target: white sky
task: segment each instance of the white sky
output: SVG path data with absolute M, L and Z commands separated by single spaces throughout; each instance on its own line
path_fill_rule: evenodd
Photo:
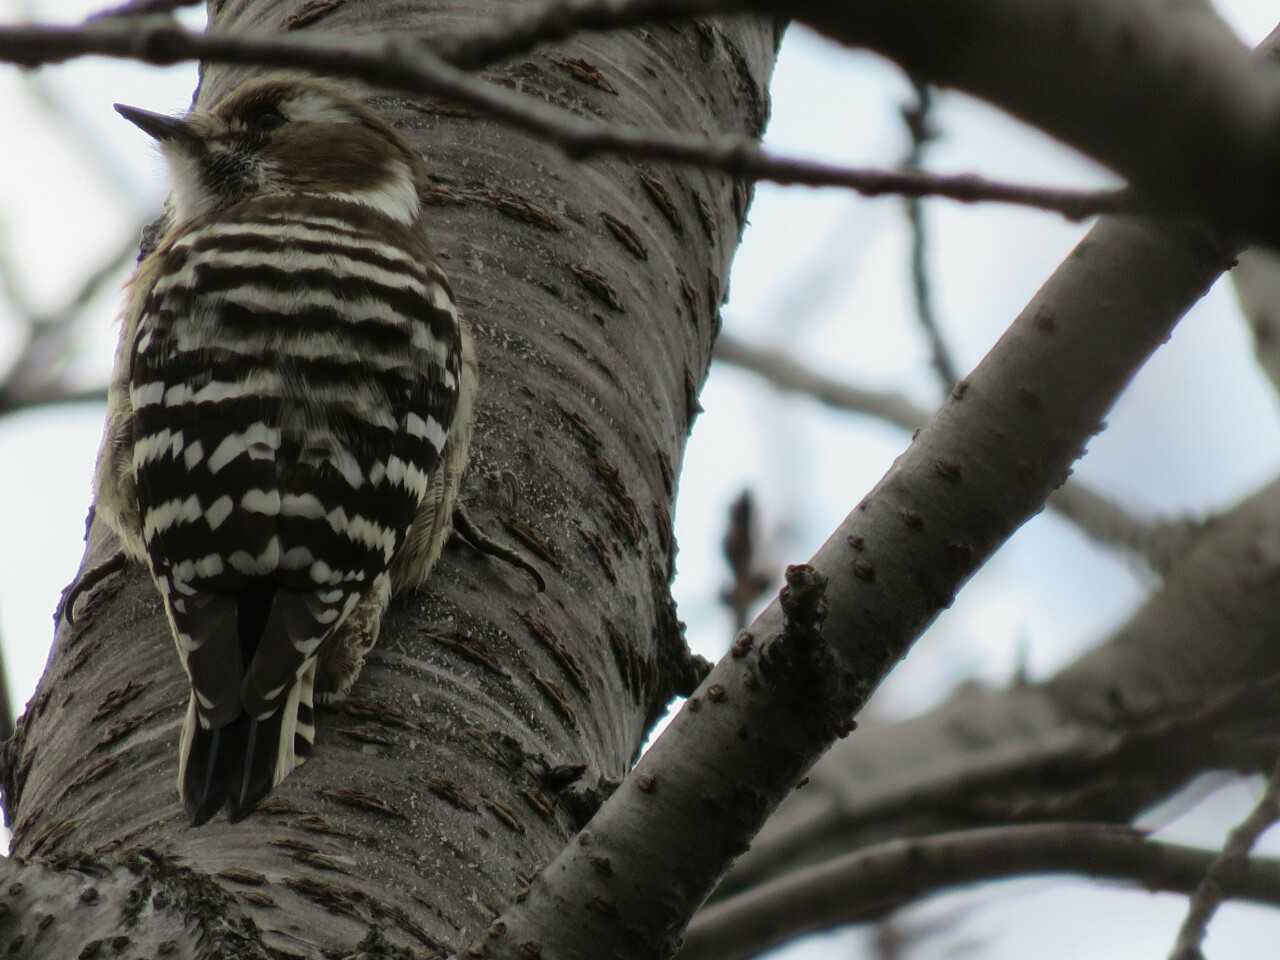
M 743 337 L 789 349 L 830 373 L 860 384 L 905 390 L 926 404 L 937 398 L 925 348 L 915 328 L 907 279 L 907 233 L 898 202 L 863 200 L 840 192 L 760 187 L 734 274 L 725 327 Z M 111 112 L 113 100 L 173 112 L 185 108 L 194 85 L 193 66 L 159 70 L 94 59 L 39 73 L 67 109 L 71 124 L 51 123 L 16 70 L 0 68 L 0 127 L 11 134 L 0 154 L 0 242 L 31 301 L 50 308 L 159 204 L 165 191 L 160 161 L 143 136 Z M 695 648 L 715 658 L 727 644 L 729 623 L 716 598 L 727 576 L 719 546 L 727 504 L 746 485 L 757 494 L 777 565 L 807 558 L 907 444 L 902 432 L 761 389 L 748 375 L 717 368 L 705 389 L 680 488 L 677 598 Z M 1134 382 L 1076 474 L 1140 510 L 1171 513 L 1203 511 L 1234 502 L 1280 468 L 1280 431 L 1275 396 L 1254 367 L 1247 335 L 1229 290 L 1219 284 Z M 964 679 L 1006 682 L 1023 650 L 1032 676 L 1046 676 L 1124 619 L 1149 587 L 1131 565 L 1091 546 L 1062 521 L 1046 514 L 1028 524 L 974 580 L 885 686 L 875 706 L 895 716 L 922 710 Z M 53 605 L 78 563 L 102 408 L 86 405 L 6 418 L 0 429 L 0 635 L 16 703 L 31 695 L 48 651 Z M 971 952 L 990 958 L 1021 957 L 1030 946 L 1041 960 L 1166 955 L 1183 912 L 1183 901 L 1051 879 L 1008 883 L 928 905 L 907 919 L 959 914 L 957 923 L 913 954 L 923 960 Z M 1084 231 L 1049 214 L 934 202 L 927 206 L 936 301 L 947 338 L 965 370 L 975 364 Z M 866 165 L 893 165 L 906 140 L 897 112 L 910 90 L 895 69 L 870 56 L 848 53 L 793 29 L 784 45 L 773 89 L 772 147 Z M 952 94 L 941 99 L 935 120 L 944 136 L 927 157 L 932 168 L 1059 185 L 1094 185 L 1106 180 L 1100 169 L 982 104 Z M 1258 784 L 1234 781 L 1185 814 L 1155 815 L 1172 839 L 1213 844 L 1248 811 Z M 1211 927 L 1208 956 L 1251 960 L 1274 957 L 1280 913 L 1229 905 Z M 103 382 L 109 369 L 118 299 L 115 282 L 86 315 L 84 336 L 64 362 L 84 383 Z M 1273 2 L 1232 0 L 1218 5 L 1250 44 L 1264 37 L 1279 15 Z M 0 19 L 77 19 L 98 6 L 81 0 L 51 0 L 43 5 L 0 2 Z M 861 933 L 822 938 L 785 953 L 789 960 L 856 956 Z M 15 355 L 12 317 L 0 304 L 0 371 Z

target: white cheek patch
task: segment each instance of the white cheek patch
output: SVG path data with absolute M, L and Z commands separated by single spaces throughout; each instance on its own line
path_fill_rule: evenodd
M 198 159 L 180 144 L 164 142 L 160 145 L 170 173 L 172 192 L 172 200 L 175 222 L 184 223 L 211 211 L 217 202 L 217 195 L 205 185 Z

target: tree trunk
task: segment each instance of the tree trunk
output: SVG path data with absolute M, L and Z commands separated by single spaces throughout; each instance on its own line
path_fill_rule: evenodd
M 5 793 L 15 857 L 3 865 L 11 909 L 0 921 L 0 951 L 17 942 L 32 957 L 76 957 L 98 940 L 143 956 L 276 957 L 433 955 L 462 948 L 492 921 L 580 827 L 630 763 L 669 696 L 696 679 L 667 588 L 673 572 L 672 504 L 685 440 L 694 416 L 750 191 L 724 176 L 609 159 L 574 165 L 556 150 L 447 103 L 383 95 L 372 102 L 424 154 L 430 173 L 431 237 L 476 337 L 482 378 L 473 456 L 463 490 L 472 515 L 490 535 L 519 546 L 547 579 L 545 594 L 522 572 L 452 545 L 425 590 L 395 602 L 364 674 L 345 703 L 319 711 L 316 754 L 243 823 L 188 827 L 175 791 L 176 744 L 187 691 L 155 590 L 143 570 L 129 567 L 80 598 L 75 629 L 61 623 L 49 665 L 12 745 Z M 490 78 L 586 116 L 656 128 L 759 135 L 768 113 L 766 87 L 781 29 L 772 19 L 741 19 L 589 35 L 489 70 Z M 383 32 L 460 33 L 519 4 L 213 0 L 210 25 L 218 30 L 297 30 L 352 36 Z M 208 66 L 196 102 L 207 108 L 256 70 Z M 109 534 L 93 527 L 85 569 L 110 555 Z

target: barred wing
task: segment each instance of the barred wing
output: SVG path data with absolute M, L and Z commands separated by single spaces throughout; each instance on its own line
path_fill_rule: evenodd
M 192 685 L 190 745 L 209 771 L 185 763 L 184 792 L 199 814 L 216 812 L 220 787 L 235 812 L 245 812 L 299 761 L 297 738 L 310 729 L 309 689 L 318 650 L 393 563 L 441 459 L 457 403 L 460 343 L 452 301 L 442 275 L 405 231 L 348 203 L 254 200 L 176 239 L 144 306 L 133 345 L 130 395 L 134 411 L 133 463 L 147 554 Z M 220 738 L 235 741 L 209 748 L 209 737 L 238 724 Z M 236 750 L 248 754 L 223 771 Z

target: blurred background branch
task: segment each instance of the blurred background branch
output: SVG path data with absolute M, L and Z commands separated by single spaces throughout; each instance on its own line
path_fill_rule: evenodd
M 820 373 L 779 350 L 755 347 L 727 333 L 720 334 L 715 349 L 715 360 L 755 374 L 777 389 L 802 394 L 836 410 L 873 417 L 907 430 L 917 430 L 929 420 L 930 412 L 899 393 L 864 389 Z M 1167 570 L 1173 558 L 1188 548 L 1208 520 L 1189 519 L 1147 520 L 1138 517 L 1112 499 L 1076 479 L 1069 479 L 1048 499 L 1048 506 L 1095 542 L 1124 550 L 1146 562 L 1157 574 Z
M 960 378 L 960 371 L 947 346 L 937 317 L 928 265 L 928 246 L 924 205 L 920 197 L 906 197 L 904 206 L 911 233 L 910 273 L 916 319 L 929 345 L 931 361 L 946 394 Z M 933 126 L 932 115 L 933 94 L 930 87 L 914 77 L 912 83 L 915 93 L 915 101 L 902 107 L 902 116 L 910 137 L 910 145 L 900 167 L 908 171 L 922 171 L 926 147 L 939 136 Z

